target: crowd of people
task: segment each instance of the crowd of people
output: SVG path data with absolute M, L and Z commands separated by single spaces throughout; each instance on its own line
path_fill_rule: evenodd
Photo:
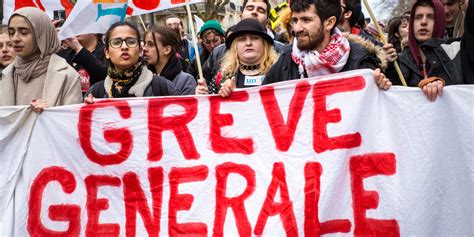
M 60 41 L 54 24 L 45 13 L 36 8 L 27 7 L 16 10 L 0 33 L 0 56 L 2 75 L 0 82 L 0 106 L 30 105 L 36 113 L 47 107 L 81 103 L 94 103 L 94 98 L 111 98 L 205 94 L 218 94 L 224 97 L 230 96 L 234 89 L 264 85 L 289 80 L 294 80 L 365 68 L 374 69 L 374 80 L 380 89 L 387 90 L 393 85 L 401 85 L 404 79 L 410 87 L 418 87 L 431 102 L 442 94 L 444 86 L 474 83 L 473 2 L 458 0 L 414 0 L 411 9 L 399 16 L 393 16 L 386 25 L 382 22 L 368 23 L 362 11 L 360 0 L 292 0 L 288 8 L 282 12 L 277 32 L 269 23 L 271 6 L 268 0 L 243 0 L 242 20 L 225 31 L 217 20 L 209 20 L 199 29 L 200 50 L 196 51 L 185 35 L 183 23 L 179 17 L 174 15 L 167 17 L 164 25 L 151 25 L 142 36 L 134 24 L 127 22 L 118 22 L 112 25 L 105 34 L 86 34 Z M 384 28 L 386 33 L 377 32 L 378 27 Z M 400 73 L 396 71 L 395 62 L 400 66 Z M 200 66 L 196 58 L 198 53 L 201 59 Z M 202 78 L 198 71 L 202 65 Z

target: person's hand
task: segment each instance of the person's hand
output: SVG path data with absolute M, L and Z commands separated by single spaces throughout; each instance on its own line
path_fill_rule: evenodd
M 430 83 L 429 83 L 422 87 L 423 92 L 429 101 L 433 102 L 435 101 L 437 97 L 442 95 L 442 91 L 444 87 L 444 83 L 440 80 L 437 80 Z
M 59 32 L 61 28 L 61 23 L 63 23 L 63 20 L 52 20 L 52 23 L 55 28 L 57 34 L 58 32 L 59 34 Z
M 384 53 L 387 55 L 387 61 L 389 62 L 393 62 L 397 60 L 398 58 L 398 56 L 396 50 L 392 44 L 391 44 L 388 43 L 383 46 Z
M 408 37 L 404 37 L 403 39 L 402 37 L 401 44 L 401 48 L 403 49 L 407 47 L 408 47 L 408 42 L 409 44 L 408 39 Z
M 392 82 L 383 74 L 379 68 L 377 68 L 374 72 L 374 76 L 376 83 L 379 88 L 383 90 L 387 90 L 392 86 Z
M 88 96 L 84 98 L 84 103 L 87 104 L 94 104 L 94 98 L 92 94 L 89 94 Z
M 198 84 L 196 88 L 196 94 L 199 95 L 205 95 L 209 94 L 208 87 L 206 81 L 203 79 L 199 79 L 198 82 Z
M 80 52 L 81 51 L 83 47 L 77 39 L 76 37 L 73 37 L 63 40 L 63 45 L 70 48 L 76 52 L 76 54 Z
M 39 114 L 40 113 L 46 108 L 48 107 L 48 104 L 44 101 L 40 99 L 33 99 L 31 103 L 30 102 L 30 107 L 31 107 L 33 111 Z
M 233 92 L 236 87 L 236 81 L 235 77 L 233 77 L 229 80 L 226 80 L 221 86 L 221 88 L 218 93 L 221 97 L 226 97 L 230 96 L 232 92 Z

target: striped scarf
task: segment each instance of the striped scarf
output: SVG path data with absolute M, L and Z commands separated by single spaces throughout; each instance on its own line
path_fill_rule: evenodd
M 344 37 L 339 29 L 335 28 L 331 36 L 329 44 L 326 47 L 320 54 L 317 50 L 309 51 L 300 51 L 298 48 L 296 43 L 293 44 L 292 53 L 292 59 L 299 67 L 300 78 L 304 78 L 304 71 L 306 70 L 307 75 L 311 77 L 327 75 L 339 72 L 345 65 L 349 57 L 350 49 L 349 41 Z

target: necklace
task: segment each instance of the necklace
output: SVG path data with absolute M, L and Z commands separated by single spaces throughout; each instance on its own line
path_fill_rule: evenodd
M 260 64 L 252 65 L 248 65 L 240 64 L 239 66 L 241 70 L 245 70 L 250 71 L 256 70 L 260 68 Z

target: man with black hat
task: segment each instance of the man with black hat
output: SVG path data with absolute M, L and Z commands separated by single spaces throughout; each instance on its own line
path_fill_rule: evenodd
M 284 52 L 266 76 L 263 84 L 268 84 L 288 80 L 326 75 L 346 71 L 363 68 L 376 69 L 374 75 L 378 86 L 383 89 L 387 89 L 391 86 L 391 82 L 382 74 L 378 68 L 380 62 L 376 56 L 370 53 L 360 45 L 349 41 L 347 39 L 336 26 L 341 14 L 341 8 L 340 1 L 326 0 L 293 0 L 290 5 L 293 15 L 292 20 L 296 41 L 293 45 L 291 51 Z

